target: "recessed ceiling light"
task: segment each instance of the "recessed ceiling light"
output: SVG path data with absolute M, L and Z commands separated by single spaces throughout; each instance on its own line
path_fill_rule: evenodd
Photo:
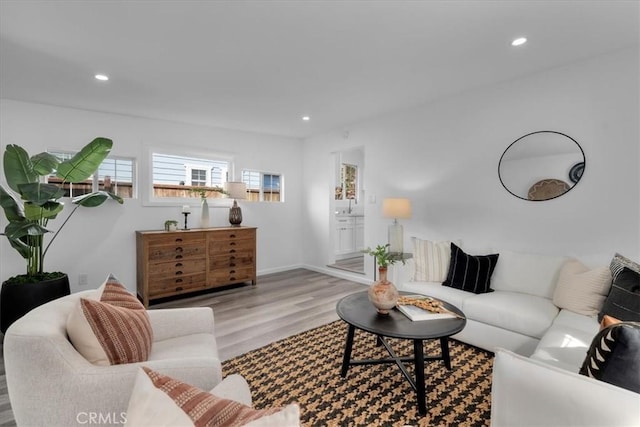
M 310 120 L 310 116 L 303 116 L 302 119 L 304 121 L 308 121 Z
M 519 46 L 524 44 L 528 41 L 527 40 L 525 37 L 521 37 L 513 40 L 511 44 L 513 46 Z
M 108 81 L 109 79 L 110 78 L 106 75 L 102 74 L 97 74 L 93 77 L 95 77 L 95 79 L 102 81 Z

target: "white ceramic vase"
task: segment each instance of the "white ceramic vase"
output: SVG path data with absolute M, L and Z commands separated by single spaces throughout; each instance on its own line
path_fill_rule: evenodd
M 203 198 L 201 208 L 202 206 L 201 216 L 201 220 L 200 227 L 203 228 L 209 228 L 210 224 L 209 209 L 208 203 L 206 198 Z

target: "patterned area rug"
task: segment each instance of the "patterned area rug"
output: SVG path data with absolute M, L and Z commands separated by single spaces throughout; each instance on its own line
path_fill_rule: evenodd
M 246 378 L 251 388 L 254 407 L 264 408 L 296 402 L 301 406 L 301 418 L 304 426 L 489 426 L 490 405 L 492 354 L 454 340 L 450 341 L 451 372 L 446 369 L 442 361 L 425 362 L 425 376 L 427 384 L 427 416 L 418 415 L 415 393 L 396 365 L 380 365 L 350 366 L 346 379 L 340 376 L 347 326 L 340 320 L 327 325 L 296 335 L 222 363 L 224 376 L 237 372 Z M 352 359 L 388 358 L 383 346 L 376 346 L 375 336 L 356 329 Z M 412 341 L 388 339 L 394 350 L 399 356 L 412 356 Z M 425 354 L 440 354 L 439 340 L 425 342 Z M 414 376 L 411 365 L 408 370 Z

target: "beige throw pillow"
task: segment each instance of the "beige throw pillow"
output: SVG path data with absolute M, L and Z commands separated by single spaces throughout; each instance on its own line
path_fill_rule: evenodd
M 145 367 L 138 372 L 127 410 L 127 420 L 126 425 L 135 426 L 175 427 L 180 426 L 206 426 L 210 427 L 239 426 L 288 427 L 299 426 L 299 408 L 295 403 L 282 408 L 274 408 L 262 410 L 257 410 L 238 402 L 217 396 Z
M 414 272 L 412 280 L 419 282 L 443 282 L 447 277 L 451 256 L 451 241 L 434 241 L 424 240 L 414 237 L 412 238 L 413 246 Z
M 576 313 L 591 316 L 596 316 L 602 307 L 611 286 L 612 278 L 609 267 L 605 266 L 591 270 L 579 261 L 574 259 L 565 263 L 560 272 L 553 296 L 553 303 L 560 308 L 566 309 Z
M 94 298 L 81 298 L 71 312 L 67 320 L 67 333 L 71 342 L 77 350 L 81 354 L 91 363 L 98 365 L 110 365 L 139 362 L 148 360 L 153 339 L 153 334 L 148 315 L 144 306 L 111 274 L 106 281 L 99 289 Z

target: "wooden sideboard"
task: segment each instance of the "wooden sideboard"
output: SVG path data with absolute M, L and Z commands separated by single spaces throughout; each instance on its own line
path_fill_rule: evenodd
M 136 231 L 137 275 L 137 292 L 145 307 L 149 307 L 149 302 L 157 299 L 234 284 L 251 281 L 254 286 L 256 282 L 256 227 L 221 227 L 216 228 L 170 231 Z

